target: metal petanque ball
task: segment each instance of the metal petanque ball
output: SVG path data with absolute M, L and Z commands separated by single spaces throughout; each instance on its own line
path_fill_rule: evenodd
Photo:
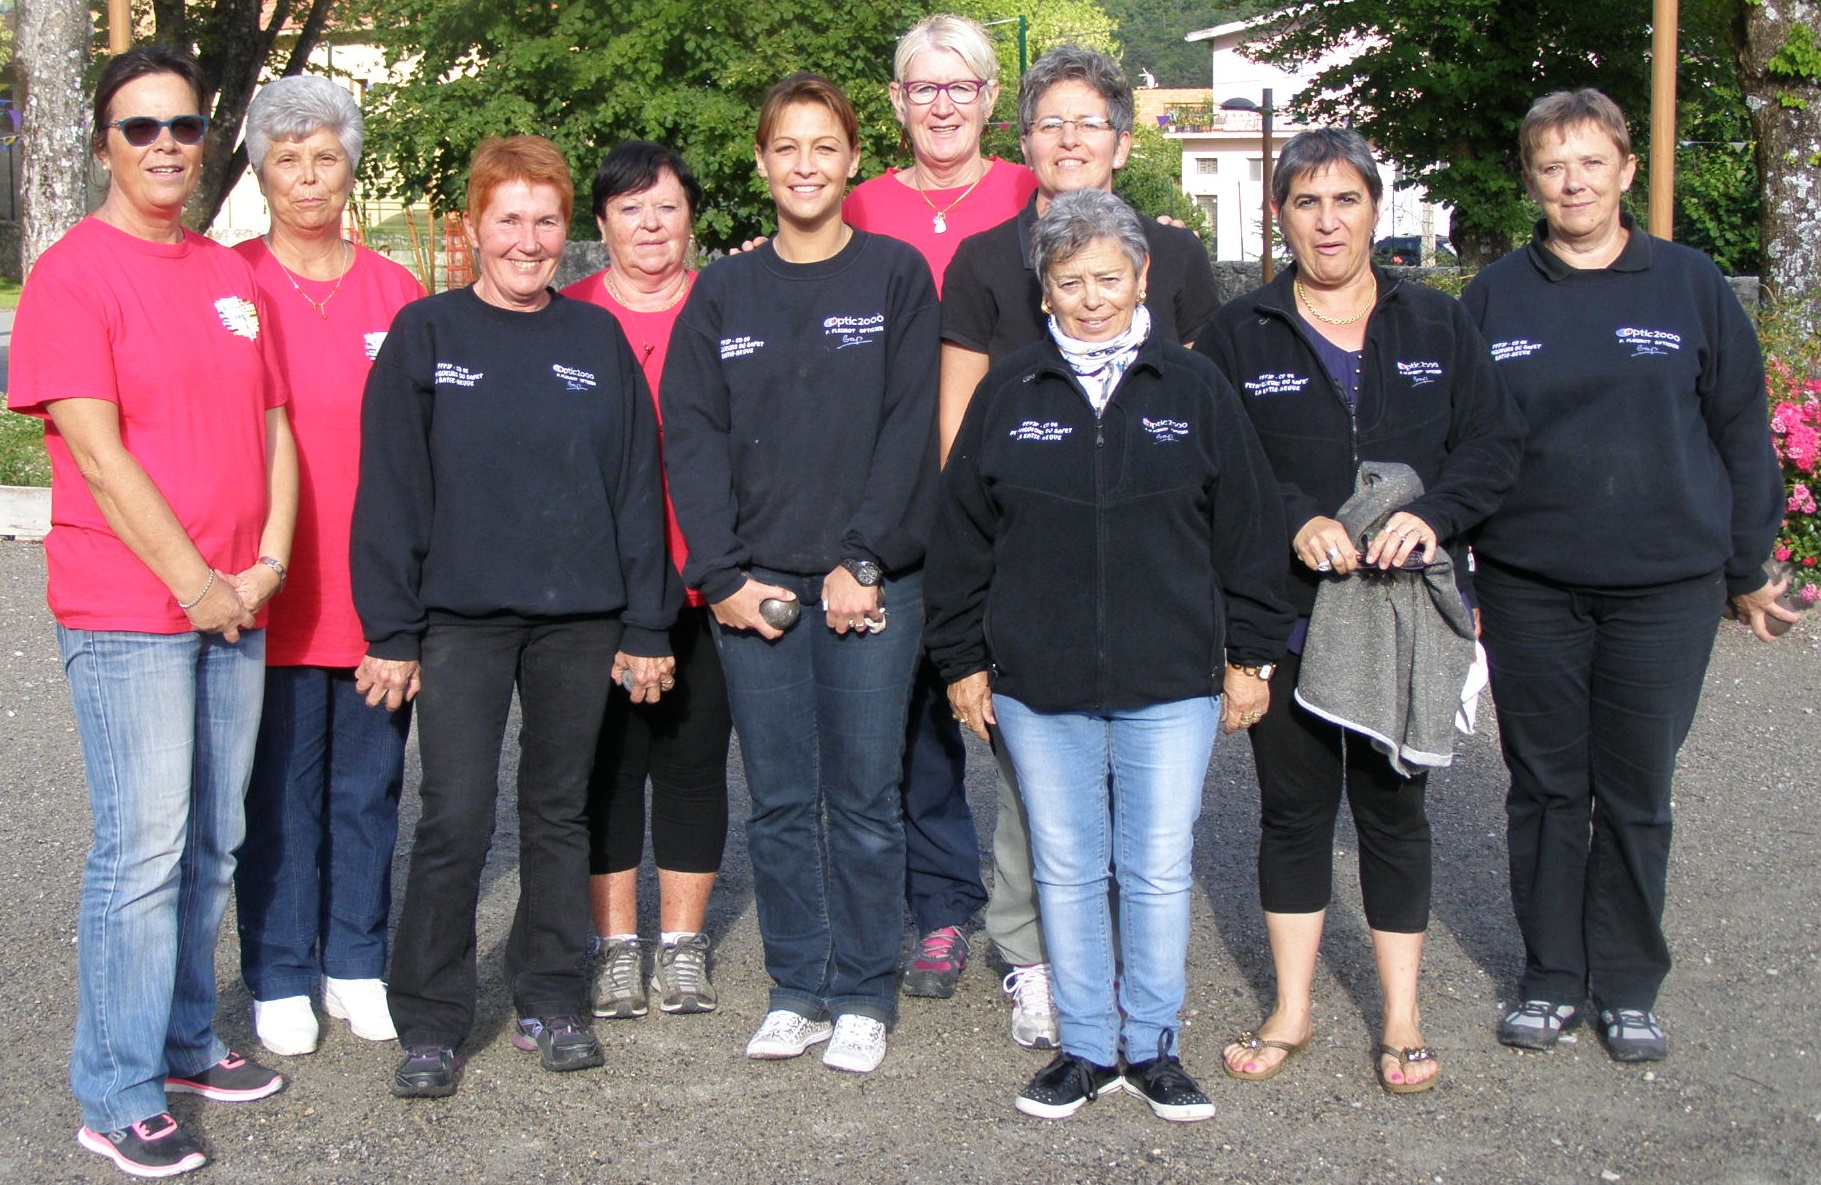
M 797 621 L 800 614 L 800 603 L 795 599 L 766 598 L 761 602 L 760 613 L 765 622 L 774 629 L 787 630 Z

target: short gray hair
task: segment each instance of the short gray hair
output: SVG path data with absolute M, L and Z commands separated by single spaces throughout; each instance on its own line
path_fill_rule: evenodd
M 364 138 L 364 117 L 348 90 L 325 77 L 285 76 L 267 84 L 257 93 L 248 108 L 245 139 L 249 163 L 256 175 L 262 173 L 265 159 L 274 140 L 300 140 L 325 129 L 334 134 L 348 156 L 351 170 L 358 165 Z
M 1369 145 L 1364 138 L 1352 130 L 1325 128 L 1299 133 L 1286 142 L 1276 160 L 1272 182 L 1272 200 L 1280 208 L 1286 205 L 1292 185 L 1303 178 L 1331 166 L 1344 165 L 1358 172 L 1375 207 L 1382 203 L 1383 181 Z
M 907 81 L 906 73 L 916 55 L 931 50 L 948 50 L 956 53 L 979 80 L 990 83 L 997 80 L 1000 67 L 996 50 L 982 27 L 972 19 L 949 13 L 942 13 L 927 18 L 912 26 L 898 41 L 893 63 L 893 79 L 901 83 Z
M 1068 260 L 1097 240 L 1110 239 L 1132 264 L 1135 273 L 1142 269 L 1148 257 L 1148 241 L 1138 215 L 1124 200 L 1114 194 L 1098 189 L 1090 188 L 1066 192 L 1053 198 L 1032 232 L 1032 262 L 1041 282 L 1047 286 L 1050 267 Z
M 1033 63 L 1022 79 L 1018 99 L 1019 130 L 1021 135 L 1029 132 L 1035 120 L 1035 107 L 1050 88 L 1062 82 L 1079 81 L 1090 87 L 1106 101 L 1109 118 L 1116 134 L 1131 133 L 1134 124 L 1135 102 L 1130 82 L 1115 61 L 1103 53 L 1072 44 L 1065 44 L 1048 51 Z

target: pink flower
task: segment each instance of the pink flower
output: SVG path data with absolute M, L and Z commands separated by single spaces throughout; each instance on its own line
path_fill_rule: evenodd
M 1788 547 L 1783 545 L 1778 545 L 1775 549 L 1773 554 L 1775 559 L 1779 562 L 1787 562 L 1790 558 L 1792 553 Z
M 1816 567 L 1817 563 L 1816 557 L 1811 556 L 1803 558 L 1801 562 L 1803 567 L 1812 568 Z
M 1809 584 L 1802 587 L 1799 594 L 1800 598 L 1804 603 L 1813 604 L 1821 600 L 1821 586 Z

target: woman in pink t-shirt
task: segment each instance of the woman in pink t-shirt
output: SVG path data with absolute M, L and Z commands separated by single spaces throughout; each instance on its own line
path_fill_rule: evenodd
M 597 1017 L 624 1019 L 645 1015 L 652 993 L 665 1013 L 713 1012 L 718 1000 L 707 970 L 706 906 L 721 862 L 727 828 L 727 763 L 731 725 L 721 669 L 710 631 L 712 621 L 700 592 L 691 589 L 670 635 L 677 663 L 677 689 L 656 703 L 635 704 L 618 696 L 610 697 L 589 789 L 591 904 L 599 951 L 591 1005 Z M 593 180 L 593 208 L 611 266 L 564 289 L 564 295 L 598 304 L 616 316 L 656 398 L 671 334 L 696 276 L 685 261 L 702 189 L 682 155 L 662 144 L 635 139 L 616 146 L 604 159 Z M 648 985 L 637 927 L 637 876 L 644 848 L 646 777 L 652 782 L 651 833 L 660 897 L 660 932 Z M 688 551 L 668 500 L 666 507 L 671 559 L 680 570 Z
M 361 400 L 367 373 L 397 310 L 424 291 L 407 269 L 342 238 L 341 227 L 365 130 L 360 110 L 345 88 L 325 78 L 293 76 L 264 86 L 248 108 L 247 143 L 251 166 L 272 215 L 268 234 L 237 245 L 265 297 L 270 326 L 288 382 L 302 478 L 291 581 L 274 603 L 268 635 L 264 709 L 247 802 L 247 832 L 235 874 L 243 978 L 252 994 L 254 1029 L 265 1048 L 278 1055 L 310 1054 L 320 1038 L 312 997 L 321 980 L 324 1009 L 366 1040 L 395 1040 L 385 994 L 390 877 L 410 713 L 408 693 L 365 688 L 371 666 L 349 587 L 349 533 L 359 466 Z
M 298 471 L 264 301 L 243 259 L 182 226 L 181 214 L 202 170 L 207 84 L 193 57 L 165 47 L 143 47 L 116 56 L 104 68 L 95 93 L 92 152 L 111 178 L 103 203 L 40 257 L 21 296 L 12 342 L 10 408 L 44 418 L 53 478 L 52 528 L 45 545 L 49 591 L 87 774 L 94 822 L 79 907 L 72 1087 L 84 1114 L 77 1142 L 135 1176 L 171 1176 L 203 1165 L 208 1157 L 167 1111 L 167 1091 L 241 1103 L 280 1091 L 285 1078 L 234 1054 L 216 1033 L 215 948 L 244 821 L 243 806 L 262 697 L 266 603 L 283 585 L 290 555 Z
M 1036 190 L 1036 179 L 1028 167 L 982 156 L 981 139 L 999 92 L 997 54 L 981 26 L 965 18 L 943 13 L 915 24 L 897 43 L 890 97 L 914 159 L 910 168 L 894 168 L 855 187 L 845 201 L 844 216 L 854 227 L 907 241 L 928 260 L 939 295 L 944 273 L 962 239 L 1015 217 Z M 913 688 L 901 788 L 907 856 L 906 902 L 921 937 L 918 950 L 904 970 L 902 989 L 911 996 L 952 997 L 969 952 L 963 927 L 988 901 L 981 875 L 978 838 L 965 793 L 965 749 L 934 665 L 923 659 Z M 1008 977 L 1015 1007 L 1014 1030 L 1025 1044 L 1054 1045 L 1054 1021 L 1043 971 Z M 1009 961 L 1018 967 L 1044 963 L 1041 941 L 1021 942 L 1019 934 L 1036 932 L 1034 908 L 1023 925 L 988 913 L 988 927 Z

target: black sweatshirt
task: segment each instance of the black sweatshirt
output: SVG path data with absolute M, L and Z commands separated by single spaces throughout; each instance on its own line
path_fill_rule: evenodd
M 989 372 L 971 401 L 944 470 L 944 497 L 926 576 L 927 646 L 947 683 L 992 667 L 996 691 L 1045 712 L 1129 708 L 1221 693 L 1226 659 L 1258 664 L 1281 656 L 1294 619 L 1283 596 L 1282 510 L 1267 462 L 1229 384 L 1211 364 L 1153 332 L 1119 382 L 1100 420 L 1050 338 L 1015 352 Z
M 738 592 L 748 564 L 800 575 L 827 574 L 844 557 L 872 558 L 892 574 L 921 564 L 936 495 L 937 301 L 927 264 L 914 248 L 894 239 L 855 230 L 849 244 L 828 260 L 798 265 L 782 260 L 773 243 L 717 261 L 701 273 L 674 330 L 660 387 L 671 498 L 689 551 L 683 577 L 712 603 Z
M 1426 492 L 1402 509 L 1423 519 L 1449 551 L 1463 583 L 1467 568 L 1463 536 L 1495 509 L 1514 478 L 1524 432 L 1517 410 L 1480 336 L 1460 303 L 1435 290 L 1403 282 L 1375 268 L 1379 294 L 1367 327 L 1357 405 L 1351 408 L 1319 359 L 1308 330 L 1294 310 L 1294 267 L 1279 274 L 1272 283 L 1227 303 L 1198 337 L 1195 350 L 1212 358 L 1234 385 L 1270 460 L 1285 506 L 1285 548 L 1313 517 L 1332 517 L 1354 491 L 1355 475 L 1361 461 L 1402 462 L 1416 471 Z M 1299 561 L 1292 561 L 1289 595 L 1300 615 L 1309 615 L 1321 577 Z
M 1652 238 L 1625 215 L 1630 240 L 1617 260 L 1605 269 L 1575 269 L 1543 245 L 1544 222 L 1531 243 L 1478 273 L 1462 297 L 1520 405 L 1529 429 L 1517 483 L 1475 540 L 1476 553 L 1491 561 L 1569 585 L 1604 588 L 1650 586 L 1723 570 L 1729 595 L 1755 591 L 1767 580 L 1762 568 L 1785 511 L 1781 477 L 1771 441 L 1762 360 L 1752 323 L 1714 263 L 1693 249 Z
M 528 313 L 495 308 L 465 288 L 420 299 L 400 310 L 369 374 L 363 402 L 360 479 L 351 531 L 352 595 L 373 655 L 414 661 L 429 621 L 522 621 L 618 614 L 625 625 L 621 649 L 639 657 L 669 655 L 668 632 L 682 594 L 667 554 L 656 419 L 645 380 L 615 319 L 603 309 L 554 294 L 545 309 Z

